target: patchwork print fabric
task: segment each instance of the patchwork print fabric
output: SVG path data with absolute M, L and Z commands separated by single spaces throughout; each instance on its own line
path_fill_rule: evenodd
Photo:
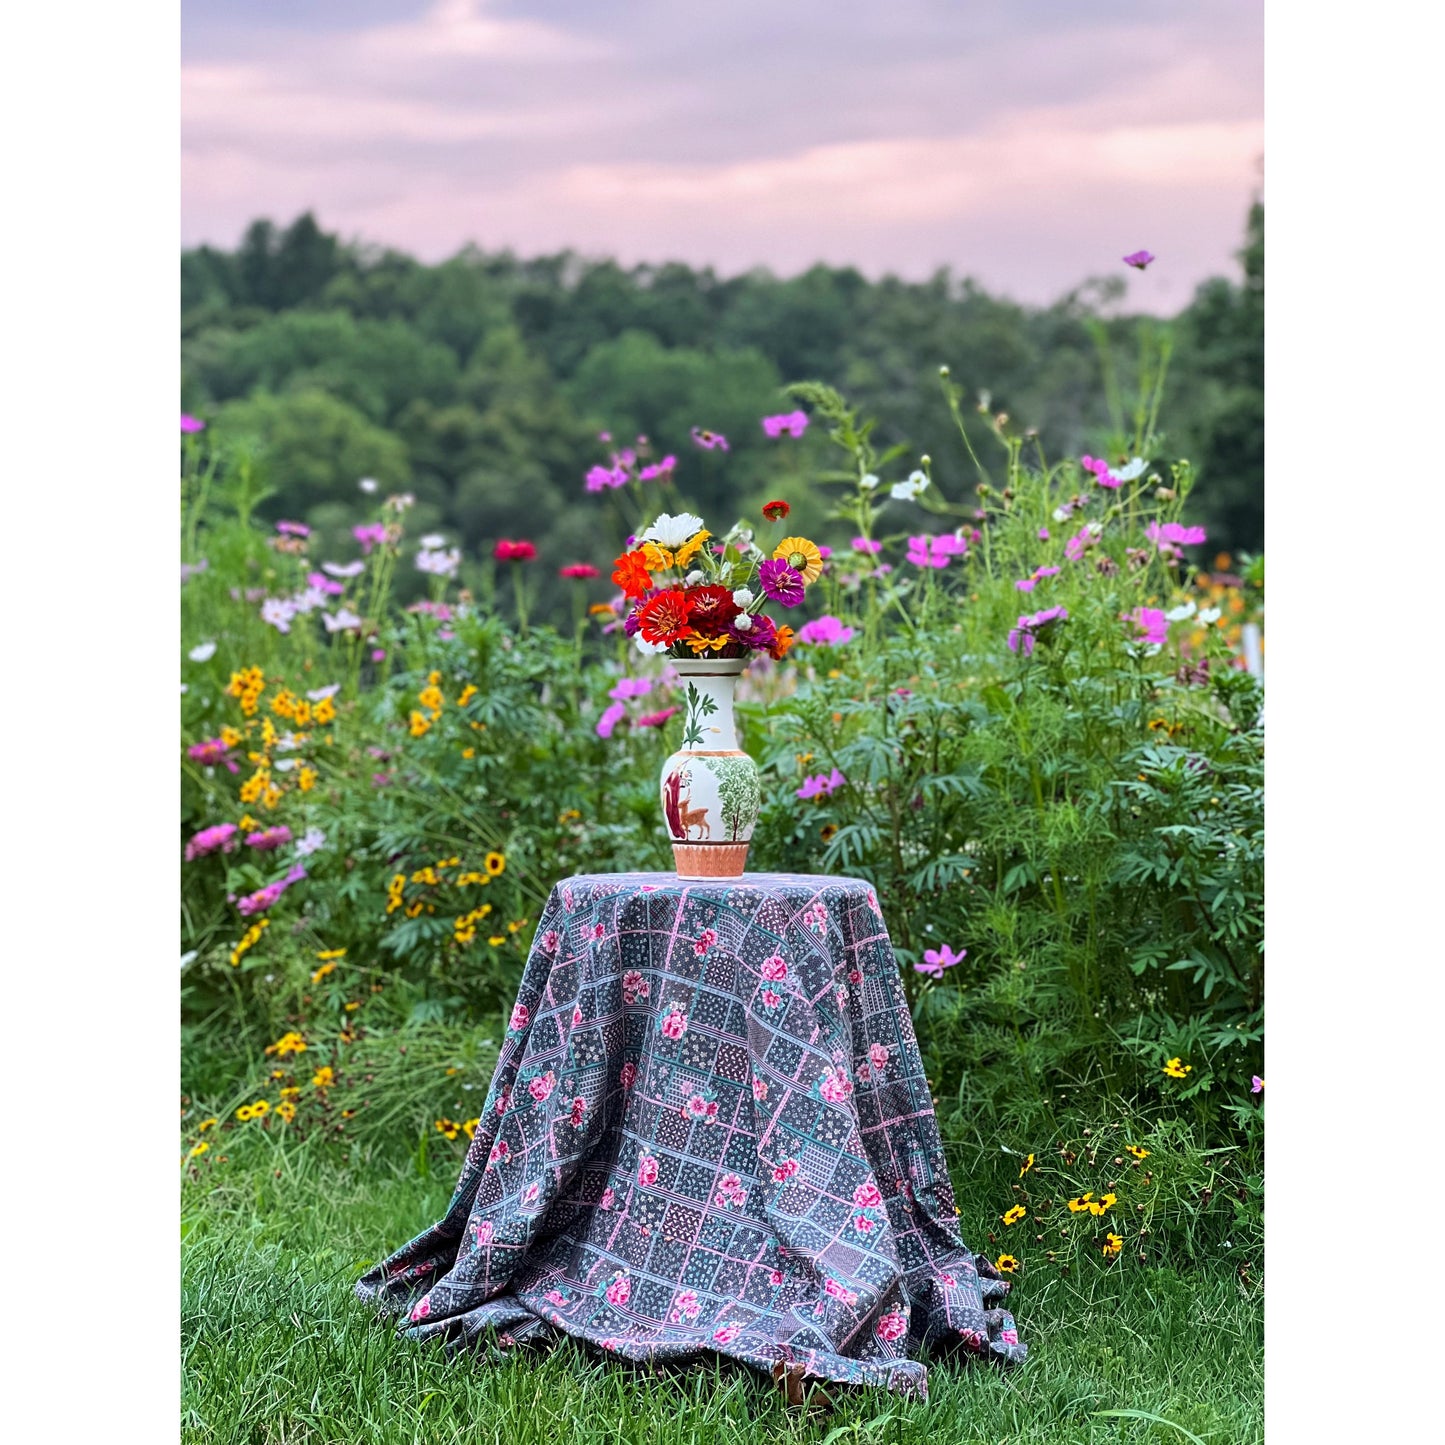
M 873 891 L 863 882 L 777 874 L 695 883 L 665 873 L 578 876 L 554 888 L 541 918 L 497 1068 L 451 1204 L 442 1219 L 358 1281 L 358 1296 L 402 1318 L 405 1334 L 469 1342 L 486 1333 L 504 1345 L 561 1331 L 631 1360 L 678 1358 L 713 1350 L 770 1371 L 779 1360 L 820 1378 L 926 1394 L 919 1344 L 950 1345 L 1002 1363 L 1025 1358 L 1012 1316 L 1000 1306 L 1011 1284 L 963 1244 L 927 1083 L 890 943 Z

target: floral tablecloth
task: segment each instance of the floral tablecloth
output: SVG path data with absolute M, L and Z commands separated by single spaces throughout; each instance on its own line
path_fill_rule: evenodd
M 1016 1363 L 1027 1353 L 1002 1302 L 1011 1284 L 963 1244 L 927 1083 L 890 942 L 873 890 L 851 879 L 784 875 L 685 883 L 669 873 L 577 876 L 554 887 L 541 919 L 493 1080 L 449 1209 L 439 1221 L 359 1280 L 359 1297 L 401 1316 L 405 1334 L 469 1342 L 485 1332 L 504 1345 L 560 1331 L 631 1360 L 679 1358 L 710 1350 L 760 1367 L 926 1394 L 926 1369 L 914 1356 L 920 1344 L 957 1345 L 980 1357 Z

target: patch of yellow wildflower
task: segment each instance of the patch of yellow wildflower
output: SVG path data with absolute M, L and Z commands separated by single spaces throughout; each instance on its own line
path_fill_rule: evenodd
M 230 961 L 232 968 L 238 966 L 243 955 L 259 942 L 265 929 L 269 926 L 269 919 L 263 917 L 251 925 L 232 949 L 230 957 Z
M 1122 1249 L 1123 1243 L 1122 1237 L 1115 1233 L 1108 1232 L 1101 1250 L 1106 1258 L 1112 1258 L 1118 1255 Z
M 258 1100 L 251 1104 L 242 1106 L 236 1110 L 236 1118 L 244 1122 L 256 1118 L 264 1117 L 270 1110 L 270 1103 L 264 1098 Z
M 331 1065 L 323 1065 L 316 1070 L 311 1081 L 314 1087 L 322 1089 L 332 1086 L 335 1081 L 334 1071 Z
M 1178 1056 L 1167 1061 L 1162 1070 L 1167 1076 L 1176 1079 L 1184 1079 L 1192 1070 L 1192 1066 L 1183 1064 Z
M 265 684 L 265 677 L 261 668 L 253 666 L 232 674 L 225 692 L 238 699 L 242 713 L 247 717 L 255 715 Z
M 264 1049 L 267 1055 L 275 1054 L 279 1058 L 283 1058 L 306 1051 L 307 1045 L 302 1035 L 295 1031 L 288 1031 L 277 1041 Z

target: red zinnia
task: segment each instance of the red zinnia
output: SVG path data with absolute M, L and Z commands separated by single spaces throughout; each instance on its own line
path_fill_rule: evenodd
M 559 575 L 565 578 L 579 579 L 584 580 L 596 578 L 600 575 L 597 568 L 589 564 L 570 564 L 559 569 Z
M 762 514 L 766 520 L 775 521 L 785 519 L 789 514 L 791 510 L 790 504 L 783 500 L 774 500 L 765 504 L 762 509 Z
M 690 620 L 700 630 L 715 634 L 727 626 L 738 614 L 740 610 L 728 588 L 713 583 L 690 589 L 686 595 L 688 599 Z
M 643 551 L 637 550 L 622 554 L 615 561 L 611 580 L 622 589 L 628 599 L 640 597 L 651 588 L 651 576 L 645 565 Z
M 638 611 L 639 629 L 644 640 L 652 644 L 671 644 L 680 640 L 690 629 L 688 595 L 677 588 L 657 592 L 643 603 Z
M 502 539 L 498 541 L 494 548 L 494 558 L 499 561 L 516 561 L 527 562 L 536 559 L 537 549 L 531 541 Z

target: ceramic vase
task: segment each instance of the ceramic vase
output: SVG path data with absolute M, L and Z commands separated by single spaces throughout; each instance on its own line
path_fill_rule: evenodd
M 663 814 L 674 853 L 677 875 L 684 879 L 734 878 L 742 876 L 760 805 L 759 775 L 755 762 L 739 748 L 734 719 L 734 688 L 748 660 L 699 658 L 674 661 L 684 699 L 682 746 L 663 763 L 660 786 Z

